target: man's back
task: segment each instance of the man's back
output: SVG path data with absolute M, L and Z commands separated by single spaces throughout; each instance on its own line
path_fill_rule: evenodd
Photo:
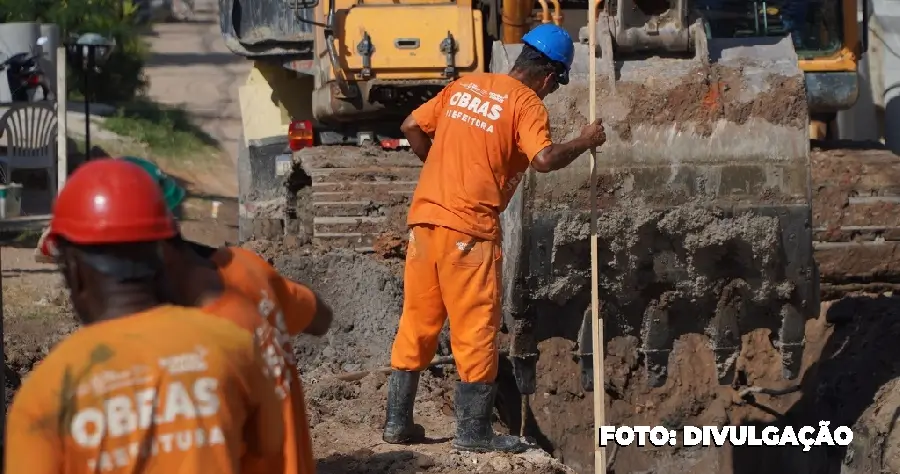
M 433 144 L 423 167 L 410 209 L 408 225 L 424 224 L 441 225 L 479 238 L 499 240 L 499 214 L 506 206 L 534 156 L 550 143 L 548 115 L 543 103 L 533 90 L 508 75 L 484 73 L 467 76 L 450 84 L 436 97 L 412 113 L 421 130 L 434 136 Z
M 84 327 L 57 346 L 26 380 L 15 399 L 8 419 L 6 473 L 42 474 L 110 472 L 115 473 L 243 473 L 242 464 L 263 459 L 272 470 L 282 468 L 283 435 L 280 406 L 271 381 L 264 375 L 263 364 L 253 336 L 239 327 L 196 310 L 172 306 L 163 306 L 141 313 Z
M 210 258 L 217 266 L 226 286 L 238 291 L 253 302 L 261 305 L 260 309 L 269 319 L 269 323 L 287 335 L 294 336 L 302 332 L 310 323 L 316 310 L 316 299 L 312 291 L 304 286 L 291 281 L 283 277 L 263 259 L 251 251 L 241 248 L 222 247 L 216 250 Z
M 316 296 L 307 288 L 284 278 L 259 256 L 245 249 L 224 247 L 217 250 L 210 258 L 219 267 L 219 272 L 230 291 L 237 291 L 256 305 L 260 317 L 265 318 L 258 327 L 265 331 L 258 336 L 266 340 L 276 339 L 278 352 L 269 354 L 279 393 L 283 398 L 284 421 L 286 426 L 285 437 L 285 474 L 303 474 L 315 472 L 315 463 L 313 457 L 303 390 L 297 369 L 290 337 L 298 334 L 308 326 L 316 311 Z M 210 308 L 210 312 L 220 314 L 224 317 L 231 318 L 227 311 Z

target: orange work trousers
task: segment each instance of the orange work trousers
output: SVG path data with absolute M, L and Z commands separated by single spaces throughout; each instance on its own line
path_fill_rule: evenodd
M 498 333 L 501 315 L 500 297 L 501 285 L 501 248 L 499 243 L 474 237 L 440 226 L 418 225 L 411 228 L 404 275 L 404 304 L 397 334 L 392 348 L 391 365 L 394 370 L 420 371 L 426 368 L 436 353 L 439 334 L 449 314 L 452 350 L 462 382 L 494 383 L 498 369 Z

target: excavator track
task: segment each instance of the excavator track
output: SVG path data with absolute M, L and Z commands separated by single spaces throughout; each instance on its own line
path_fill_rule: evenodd
M 329 248 L 348 248 L 365 253 L 373 252 L 376 241 L 384 235 L 405 236 L 407 210 L 417 182 L 422 163 L 411 153 L 404 151 L 385 151 L 377 147 L 323 146 L 305 149 L 295 153 L 294 160 L 310 179 L 308 203 L 297 203 L 305 208 L 305 215 L 299 217 L 314 245 Z
M 833 143 L 814 142 L 810 153 L 812 181 L 814 246 L 824 295 L 849 291 L 900 289 L 900 156 L 894 154 L 879 143 L 842 141 Z
M 816 258 L 824 291 L 882 288 L 900 289 L 900 158 L 879 143 L 842 141 L 838 142 L 813 142 L 811 151 L 813 224 Z M 405 239 L 405 218 L 422 164 L 412 153 L 402 151 L 385 151 L 375 147 L 332 146 L 305 149 L 295 154 L 295 160 L 310 179 L 307 215 L 300 218 L 308 223 L 314 244 L 331 248 L 351 248 L 361 252 L 372 252 L 374 242 L 385 233 L 398 234 Z

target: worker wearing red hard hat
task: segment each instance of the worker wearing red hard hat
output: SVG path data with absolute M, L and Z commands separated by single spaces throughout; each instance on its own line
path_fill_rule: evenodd
M 139 167 L 126 161 L 106 159 L 86 163 L 73 174 L 55 202 L 48 238 L 58 251 L 58 259 L 76 314 L 84 326 L 54 348 L 25 381 L 15 397 L 9 414 L 4 473 L 40 474 L 112 472 L 175 473 L 201 473 L 276 472 L 282 468 L 284 439 L 280 407 L 255 337 L 231 323 L 194 309 L 166 303 L 161 242 L 177 232 L 159 189 L 149 175 Z M 230 302 L 249 314 L 255 309 L 246 299 L 236 297 Z M 267 472 L 245 469 L 251 462 L 266 464 Z
M 469 74 L 453 82 L 407 117 L 401 128 L 414 152 L 424 163 L 410 207 L 407 222 L 411 229 L 404 276 L 404 305 L 392 351 L 384 441 L 391 443 L 407 443 L 422 437 L 424 430 L 413 422 L 413 407 L 420 372 L 427 367 L 438 347 L 438 335 L 449 317 L 451 345 L 461 380 L 456 389 L 457 432 L 453 444 L 457 449 L 480 451 L 517 451 L 525 448 L 516 437 L 494 435 L 491 425 L 498 367 L 498 330 L 500 323 L 501 246 L 500 217 L 528 168 L 543 173 L 565 168 L 589 148 L 602 145 L 606 138 L 600 120 L 585 126 L 578 137 L 563 143 L 552 142 L 548 112 L 541 99 L 567 83 L 575 49 L 570 35 L 557 25 L 543 24 L 523 36 L 523 48 L 509 74 Z
M 265 343 L 270 373 L 276 381 L 276 391 L 282 402 L 283 418 L 285 431 L 284 474 L 312 474 L 316 471 L 303 389 L 294 355 L 292 338 L 300 333 L 321 336 L 328 332 L 332 319 L 332 309 L 306 286 L 280 275 L 268 262 L 249 250 L 225 246 L 217 248 L 186 240 L 180 233 L 167 241 L 164 250 L 166 264 L 177 300 L 186 305 L 202 306 L 206 311 L 237 321 L 244 315 L 234 313 L 228 302 L 216 297 L 214 292 L 222 286 L 240 294 L 255 304 L 257 308 L 254 330 Z M 165 178 L 156 180 L 161 189 L 171 189 Z M 179 205 L 177 200 L 166 200 L 170 207 Z
M 276 380 L 277 394 L 282 401 L 285 431 L 284 474 L 303 474 L 316 472 L 302 384 L 297 369 L 291 338 L 301 333 L 317 336 L 323 335 L 328 331 L 333 317 L 331 308 L 306 286 L 282 276 L 267 262 L 250 250 L 228 247 L 214 248 L 184 239 L 179 232 L 173 237 L 166 240 L 163 247 L 173 298 L 182 305 L 200 307 L 208 312 L 229 319 L 256 333 L 267 354 L 268 371 Z M 235 310 L 224 297 L 219 297 L 223 288 L 241 295 L 256 305 L 252 320 L 247 322 L 247 313 Z M 172 184 L 160 171 L 144 162 L 139 162 L 154 178 L 161 190 L 172 189 Z M 42 239 L 38 246 L 38 254 L 42 260 L 53 260 L 52 240 Z M 176 199 L 166 199 L 170 210 L 181 202 Z

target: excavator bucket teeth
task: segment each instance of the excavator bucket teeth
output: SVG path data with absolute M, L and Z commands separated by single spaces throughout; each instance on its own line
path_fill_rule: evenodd
M 769 329 L 773 345 L 781 352 L 784 377 L 797 377 L 802 353 L 805 320 L 818 314 L 818 282 L 812 251 L 808 119 L 804 79 L 790 38 L 712 40 L 692 59 L 595 60 L 586 45 L 578 44 L 569 84 L 546 98 L 554 141 L 573 139 L 589 121 L 588 61 L 597 60 L 597 116 L 603 120 L 608 140 L 598 151 L 597 173 L 599 290 L 607 337 L 637 336 L 651 386 L 665 383 L 669 356 L 679 338 L 689 332 L 707 335 L 721 384 L 731 382 L 741 348 L 741 336 L 757 329 Z M 542 311 L 564 311 L 580 322 L 590 291 L 590 154 L 585 154 L 565 169 L 545 174 L 532 172 L 524 181 L 523 204 L 504 216 L 504 238 L 505 257 L 517 260 L 517 274 L 506 276 L 516 288 L 526 287 L 530 300 L 518 314 L 506 314 L 507 319 L 540 319 Z M 494 44 L 492 71 L 508 72 L 522 46 Z M 512 332 L 513 351 L 531 353 L 537 337 Z M 582 332 L 565 336 L 578 343 L 580 360 L 590 361 L 590 339 Z M 540 324 L 510 325 L 527 329 Z

